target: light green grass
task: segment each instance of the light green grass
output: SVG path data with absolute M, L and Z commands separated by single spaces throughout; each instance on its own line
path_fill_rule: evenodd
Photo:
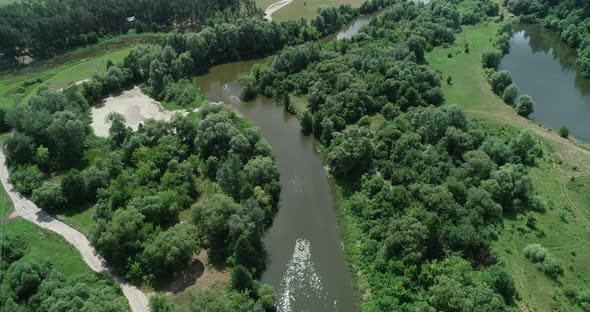
M 92 217 L 96 209 L 94 204 L 90 204 L 82 207 L 78 207 L 65 209 L 61 210 L 55 217 L 61 221 L 69 225 L 82 233 L 87 237 L 90 236 L 95 222 Z
M 485 122 L 488 127 L 512 132 L 527 128 L 537 135 L 545 147 L 547 152 L 543 160 L 537 166 L 529 170 L 536 192 L 550 202 L 551 209 L 544 213 L 533 213 L 537 220 L 537 230 L 527 228 L 526 222 L 522 216 L 506 220 L 494 248 L 504 261 L 515 282 L 520 299 L 519 304 L 521 311 L 574 311 L 578 309 L 562 294 L 566 286 L 579 290 L 590 288 L 590 251 L 587 247 L 587 240 L 590 230 L 572 207 L 575 207 L 584 214 L 590 216 L 590 201 L 587 181 L 582 185 L 568 185 L 567 196 L 563 191 L 563 184 L 567 182 L 571 176 L 590 169 L 590 155 L 581 149 L 586 149 L 586 144 L 561 139 L 555 134 L 515 114 L 511 107 L 503 103 L 501 99 L 492 92 L 481 65 L 481 54 L 492 46 L 491 41 L 495 36 L 499 24 L 491 24 L 467 27 L 457 37 L 456 45 L 446 48 L 437 48 L 425 56 L 429 65 L 441 72 L 445 83 L 442 87 L 447 104 L 457 104 L 464 108 L 467 113 Z M 523 248 L 529 243 L 539 243 L 546 247 L 562 265 L 565 271 L 563 276 L 553 280 L 534 267 L 532 263 L 524 257 Z M 469 43 L 470 53 L 466 54 L 463 50 L 465 43 Z M 453 85 L 446 84 L 446 77 L 452 75 Z M 572 170 L 576 166 L 580 172 Z M 568 203 L 568 195 L 572 202 Z
M 114 63 L 121 62 L 134 45 L 144 42 L 156 42 L 161 35 L 155 34 L 130 34 L 105 40 L 96 45 L 77 49 L 63 54 L 52 59 L 35 64 L 21 70 L 12 72 L 0 71 L 0 106 L 11 106 L 31 97 L 42 87 L 46 87 L 52 90 L 58 90 L 72 83 L 89 78 L 95 73 L 105 69 L 106 62 L 111 59 Z M 41 81 L 26 87 L 25 82 L 32 82 Z
M 29 244 L 30 248 L 26 256 L 28 258 L 42 259 L 49 258 L 53 263 L 55 269 L 66 276 L 70 276 L 83 273 L 95 274 L 86 264 L 77 250 L 60 236 L 54 233 L 39 227 L 23 219 L 15 219 L 5 225 L 5 229 L 8 234 L 18 234 Z
M 338 6 L 342 4 L 350 4 L 354 7 L 359 7 L 365 0 L 294 0 L 293 2 L 277 11 L 272 16 L 275 21 L 294 20 L 298 20 L 303 17 L 309 20 L 314 17 L 317 9 L 322 6 Z M 256 4 L 263 10 L 273 3 L 277 2 L 279 0 L 257 0 Z

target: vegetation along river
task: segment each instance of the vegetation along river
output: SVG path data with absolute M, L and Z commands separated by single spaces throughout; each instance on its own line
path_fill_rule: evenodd
M 357 311 L 358 307 L 352 281 L 352 277 L 345 260 L 336 213 L 336 196 L 334 182 L 327 174 L 323 157 L 318 151 L 313 137 L 301 135 L 299 120 L 294 116 L 283 111 L 283 107 L 269 98 L 258 96 L 253 102 L 243 103 L 239 100 L 240 87 L 238 79 L 256 63 L 264 60 L 231 63 L 211 68 L 208 74 L 198 77 L 197 83 L 207 98 L 211 101 L 224 103 L 233 107 L 260 129 L 263 135 L 272 147 L 280 170 L 281 192 L 278 213 L 264 240 L 268 258 L 268 266 L 262 277 L 263 282 L 271 284 L 279 295 L 279 311 Z M 370 17 L 363 16 L 335 36 L 338 38 L 347 38 L 357 33 L 361 26 L 369 22 Z M 298 239 L 309 240 L 309 249 L 300 250 L 295 246 Z
M 539 25 L 521 25 L 511 40 L 511 49 L 501 62 L 501 69 L 509 71 L 518 87 L 521 94 L 529 94 L 535 102 L 534 113 L 530 116 L 546 127 L 557 130 L 563 125 L 567 126 L 576 138 L 586 141 L 590 141 L 590 80 L 585 78 L 576 66 L 576 51 L 562 42 L 558 34 Z

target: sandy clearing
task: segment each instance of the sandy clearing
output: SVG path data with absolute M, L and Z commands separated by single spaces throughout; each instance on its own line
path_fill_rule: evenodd
M 159 102 L 146 95 L 137 86 L 132 89 L 122 92 L 120 95 L 107 97 L 102 106 L 97 108 L 92 108 L 92 123 L 91 125 L 94 130 L 96 135 L 104 137 L 108 136 L 108 132 L 110 125 L 106 120 L 107 115 L 111 112 L 116 112 L 121 114 L 125 117 L 127 126 L 137 130 L 140 123 L 147 119 L 152 118 L 158 120 L 170 120 L 175 113 L 179 112 L 186 115 L 188 111 L 166 111 Z
M 272 21 L 272 14 L 277 11 L 293 2 L 295 0 L 280 0 L 268 6 L 265 11 L 265 16 L 268 21 Z
M 148 297 L 140 290 L 126 282 L 120 277 L 114 274 L 103 259 L 90 244 L 87 238 L 81 233 L 67 225 L 57 220 L 38 207 L 33 203 L 15 191 L 12 185 L 9 181 L 9 175 L 4 153 L 0 152 L 0 180 L 7 193 L 13 202 L 15 211 L 19 216 L 39 226 L 52 231 L 62 236 L 79 251 L 83 259 L 91 269 L 98 273 L 111 274 L 115 280 L 121 285 L 124 294 L 128 300 L 132 311 L 137 312 L 149 311 Z

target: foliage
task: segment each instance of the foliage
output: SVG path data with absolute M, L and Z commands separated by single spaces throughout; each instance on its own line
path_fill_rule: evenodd
M 164 30 L 170 28 L 174 25 L 185 28 L 194 28 L 202 26 L 215 11 L 227 10 L 227 14 L 242 14 L 249 15 L 256 12 L 254 1 L 242 0 L 228 2 L 216 0 L 196 3 L 188 5 L 180 0 L 171 1 L 164 3 L 152 0 L 139 2 L 128 0 L 118 1 L 116 6 L 95 0 L 82 2 L 63 0 L 44 0 L 42 1 L 17 1 L 2 6 L 0 13 L 0 37 L 3 43 L 1 52 L 4 58 L 9 60 L 16 55 L 28 54 L 35 58 L 47 58 L 69 48 L 94 44 L 107 35 L 122 34 L 127 33 L 130 28 L 134 28 L 139 32 L 154 30 Z M 127 21 L 128 17 L 135 17 L 133 22 Z M 78 12 L 84 12 L 83 16 Z
M 536 264 L 538 268 L 553 278 L 555 278 L 563 273 L 563 270 L 561 266 L 547 250 L 539 244 L 530 244 L 525 247 L 523 251 L 526 257 L 532 262 Z
M 520 116 L 527 117 L 534 111 L 534 102 L 531 97 L 527 95 L 522 95 L 524 96 L 521 96 L 516 107 L 516 111 Z
M 568 138 L 569 136 L 569 132 L 570 134 L 569 128 L 566 126 L 561 126 L 559 130 L 559 135 L 564 138 Z

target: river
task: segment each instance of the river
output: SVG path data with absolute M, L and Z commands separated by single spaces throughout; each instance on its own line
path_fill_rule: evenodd
M 519 25 L 518 31 L 513 36 L 510 42 L 511 46 L 510 52 L 502 60 L 500 68 L 509 71 L 522 94 L 529 94 L 535 102 L 534 113 L 530 116 L 549 129 L 558 130 L 563 124 L 569 128 L 572 135 L 581 140 L 590 141 L 590 80 L 586 79 L 576 66 L 576 51 L 562 42 L 558 34 L 539 25 Z
M 283 107 L 267 97 L 259 96 L 253 101 L 244 104 L 239 100 L 240 86 L 237 80 L 255 64 L 265 60 L 238 62 L 213 67 L 207 74 L 197 78 L 197 83 L 209 101 L 223 102 L 236 110 L 260 129 L 262 134 L 272 147 L 280 172 L 281 191 L 278 212 L 264 239 L 264 243 L 268 256 L 268 266 L 261 280 L 273 286 L 279 295 L 278 311 L 339 311 L 346 312 L 358 310 L 356 293 L 353 287 L 352 276 L 345 259 L 336 212 L 337 195 L 333 179 L 328 176 L 325 169 L 325 159 L 317 150 L 316 143 L 312 137 L 301 135 L 299 120 L 294 116 L 283 111 Z M 335 38 L 348 38 L 358 32 L 361 26 L 368 23 L 371 18 L 364 16 L 337 34 Z M 295 246 L 297 239 L 305 239 L 310 242 L 308 250 L 299 251 Z

